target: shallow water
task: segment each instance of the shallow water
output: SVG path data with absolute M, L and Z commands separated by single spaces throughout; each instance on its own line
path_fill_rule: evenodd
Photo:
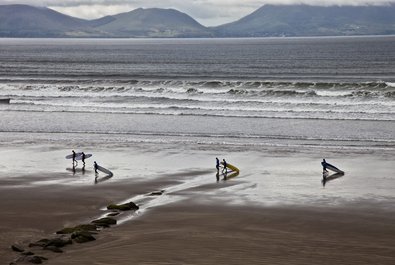
M 304 38 L 224 39 L 129 39 L 125 40 L 77 39 L 0 39 L 0 98 L 11 98 L 10 104 L 0 104 L 0 111 L 10 110 L 23 111 L 114 113 L 125 114 L 178 115 L 233 117 L 298 118 L 317 119 L 376 120 L 395 121 L 395 58 L 394 37 Z

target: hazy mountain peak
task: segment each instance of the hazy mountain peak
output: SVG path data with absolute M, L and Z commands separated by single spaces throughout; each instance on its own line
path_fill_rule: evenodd
M 229 23 L 215 28 L 217 34 L 221 36 L 237 36 L 248 37 L 257 36 L 261 37 L 266 36 L 311 36 L 366 35 L 395 34 L 395 5 L 383 6 L 317 6 L 302 4 L 297 4 L 293 5 L 265 5 L 248 15 L 235 22 Z
M 149 8 L 140 8 L 127 12 L 92 20 L 85 20 L 68 16 L 45 7 L 36 7 L 20 4 L 0 5 L 0 37 L 254 37 L 277 36 L 308 36 L 371 35 L 384 35 L 395 34 L 395 4 L 384 6 L 315 6 L 303 4 L 293 5 L 265 5 L 237 21 L 220 26 L 211 28 L 205 27 L 188 15 L 175 9 Z

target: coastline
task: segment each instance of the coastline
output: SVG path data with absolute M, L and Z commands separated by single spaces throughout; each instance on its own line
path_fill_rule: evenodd
M 228 161 L 236 161 L 241 170 L 240 176 L 230 180 L 216 182 L 213 159 L 215 151 L 201 147 L 166 148 L 162 145 L 144 145 L 138 147 L 116 148 L 109 154 L 98 148 L 93 152 L 108 164 L 115 175 L 111 179 L 95 184 L 93 171 L 89 169 L 84 175 L 77 171 L 75 175 L 64 169 L 70 163 L 59 155 L 67 152 L 65 146 L 42 145 L 29 148 L 23 146 L 1 151 L 11 153 L 10 161 L 19 154 L 25 169 L 21 165 L 13 172 L 6 168 L 2 169 L 0 175 L 0 210 L 2 214 L 0 229 L 0 248 L 2 262 L 9 263 L 19 255 L 9 247 L 13 244 L 27 245 L 40 239 L 49 237 L 62 228 L 89 222 L 103 215 L 105 207 L 112 203 L 121 203 L 138 198 L 139 211 L 117 225 L 99 232 L 95 242 L 66 246 L 61 254 L 44 251 L 43 255 L 49 259 L 47 264 L 72 264 L 78 262 L 84 264 L 130 264 L 131 260 L 138 264 L 241 264 L 287 264 L 291 261 L 295 264 L 348 264 L 355 262 L 362 264 L 391 264 L 395 261 L 393 235 L 395 231 L 393 197 L 380 194 L 365 198 L 361 195 L 369 193 L 370 183 L 366 182 L 369 177 L 386 177 L 389 182 L 390 158 L 377 154 L 354 154 L 350 151 L 348 159 L 342 161 L 342 166 L 347 169 L 344 177 L 331 181 L 324 187 L 320 182 L 319 157 L 324 154 L 305 153 L 301 150 L 244 151 L 238 154 L 237 148 L 227 154 Z M 39 168 L 40 159 L 35 160 L 31 154 L 41 148 L 47 156 L 60 156 L 44 168 Z M 369 168 L 376 163 L 382 163 L 384 169 L 371 175 Z M 146 198 L 147 193 L 164 190 L 164 196 Z M 346 150 L 338 150 L 345 156 Z

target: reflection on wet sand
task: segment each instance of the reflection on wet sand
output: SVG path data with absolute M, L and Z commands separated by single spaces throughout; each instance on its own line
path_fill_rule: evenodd
M 112 173 L 100 178 L 99 177 L 97 173 L 94 175 L 96 175 L 95 178 L 95 184 L 97 184 L 108 180 L 113 177 L 113 174 Z
M 237 177 L 239 175 L 239 171 L 231 171 L 223 173 L 223 180 L 228 180 L 232 178 Z
M 323 174 L 322 183 L 325 188 L 326 183 L 330 181 L 334 180 L 343 176 L 344 176 L 344 173 L 335 173 L 331 175 L 330 176 L 328 172 L 324 172 Z

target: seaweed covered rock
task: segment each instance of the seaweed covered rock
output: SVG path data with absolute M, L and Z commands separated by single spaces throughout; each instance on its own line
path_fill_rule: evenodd
M 62 251 L 59 247 L 53 246 L 47 246 L 42 249 L 47 250 L 57 253 L 63 253 L 63 249 Z
M 110 225 L 114 225 L 118 222 L 114 219 L 109 217 L 106 217 L 92 221 L 92 223 L 100 227 L 110 227 Z
M 43 261 L 48 260 L 47 258 L 39 256 L 30 256 L 26 258 L 26 262 L 27 261 L 34 264 L 42 264 Z
M 148 194 L 147 196 L 159 196 L 163 194 L 164 192 L 164 190 L 160 190 L 162 191 L 155 191 Z
M 53 238 L 55 239 L 50 239 L 46 245 L 44 247 L 54 246 L 60 248 L 65 246 L 69 244 L 72 244 L 72 240 L 69 238 Z
M 136 204 L 132 202 L 127 202 L 129 203 L 122 204 L 116 205 L 118 204 L 112 204 L 107 206 L 107 209 L 110 210 L 116 210 L 125 211 L 134 210 L 138 210 L 139 208 Z
M 16 244 L 15 244 L 11 246 L 11 248 L 13 251 L 20 252 L 24 252 L 24 251 L 23 247 L 20 246 Z
M 97 226 L 94 224 L 82 224 L 74 227 L 70 227 L 64 228 L 62 230 L 55 232 L 58 234 L 71 234 L 78 231 L 95 231 L 97 230 Z
M 75 242 L 80 243 L 84 243 L 96 240 L 95 237 L 93 237 L 92 233 L 91 233 L 87 231 L 75 231 L 71 236 L 71 237 Z
M 42 239 L 37 241 L 33 243 L 31 243 L 30 242 L 29 247 L 45 247 L 48 243 L 51 240 L 47 239 Z
M 119 212 L 110 212 L 112 213 L 108 213 L 107 216 L 109 217 L 116 216 L 120 214 Z

